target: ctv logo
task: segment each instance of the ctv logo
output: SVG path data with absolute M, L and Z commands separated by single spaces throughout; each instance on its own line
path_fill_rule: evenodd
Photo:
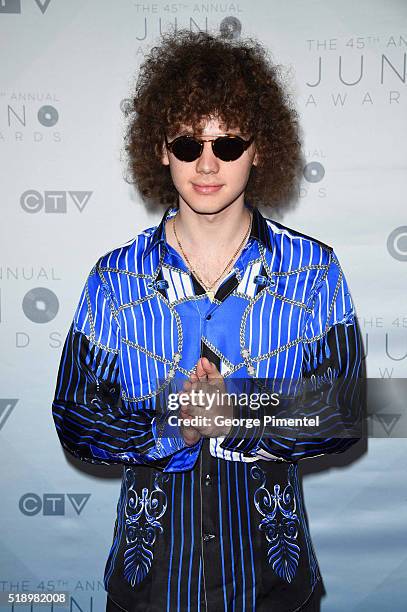
M 68 212 L 68 199 L 75 205 L 79 212 L 83 211 L 90 198 L 93 193 L 92 191 L 55 190 L 45 191 L 42 193 L 33 189 L 24 192 L 20 198 L 20 204 L 22 209 L 26 212 L 31 214 L 43 211 L 46 213 L 56 214 L 64 214 Z
M 22 514 L 29 516 L 37 515 L 41 513 L 44 516 L 66 516 L 65 496 L 79 516 L 90 498 L 90 493 L 72 494 L 63 494 L 53 493 L 43 494 L 42 497 L 34 493 L 30 492 L 23 495 L 19 501 L 19 508 Z
M 0 398 L 0 431 L 4 425 L 8 418 L 11 414 L 19 399 L 12 399 Z
M 17 14 L 21 14 L 21 0 L 0 0 L 0 13 Z M 42 2 L 39 0 L 34 0 L 36 5 L 37 5 L 43 15 L 45 13 L 49 5 L 51 0 L 45 0 Z

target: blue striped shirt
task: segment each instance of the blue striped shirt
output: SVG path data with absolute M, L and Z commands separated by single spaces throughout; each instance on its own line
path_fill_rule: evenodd
M 305 518 L 297 465 L 300 459 L 344 451 L 361 438 L 355 425 L 361 422 L 363 395 L 359 384 L 364 378 L 363 346 L 354 306 L 339 260 L 332 247 L 265 217 L 247 202 L 253 213 L 251 234 L 232 268 L 211 301 L 178 252 L 165 239 L 164 224 L 178 210 L 169 206 L 159 225 L 147 228 L 125 244 L 100 256 L 88 274 L 63 348 L 52 409 L 56 429 L 63 447 L 81 460 L 101 464 L 123 463 L 123 477 L 112 544 L 105 569 L 104 584 L 110 596 L 125 610 L 225 610 L 262 612 L 266 610 L 294 611 L 309 598 L 321 576 Z M 320 418 L 317 434 L 295 428 L 281 429 L 264 424 L 264 410 L 259 410 L 260 424 L 249 429 L 237 421 L 225 437 L 202 438 L 194 446 L 186 446 L 178 428 L 169 425 L 166 403 L 170 392 L 191 375 L 200 356 L 205 356 L 217 366 L 229 388 L 251 388 L 251 382 L 282 381 L 285 390 L 294 390 L 295 402 L 288 403 L 280 415 L 300 414 Z M 245 410 L 235 407 L 235 415 L 241 418 Z

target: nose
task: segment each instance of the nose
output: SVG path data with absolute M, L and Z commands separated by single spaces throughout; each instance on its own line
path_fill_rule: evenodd
M 197 172 L 205 173 L 209 173 L 218 172 L 219 168 L 219 160 L 214 154 L 212 150 L 212 142 L 207 141 L 203 143 L 203 150 L 201 155 L 198 159 L 196 163 L 196 168 Z

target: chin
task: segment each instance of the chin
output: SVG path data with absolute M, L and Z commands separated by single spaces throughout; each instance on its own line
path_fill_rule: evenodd
M 191 203 L 190 207 L 193 211 L 199 214 L 215 214 L 221 211 L 229 205 L 227 204 L 220 204 L 222 203 L 216 204 L 215 203 L 209 204 L 201 203 L 197 204 Z
M 231 205 L 236 199 L 225 198 L 224 195 L 222 198 L 216 197 L 216 194 L 208 196 L 201 196 L 194 193 L 188 197 L 184 197 L 181 195 L 182 200 L 195 212 L 200 214 L 205 213 L 207 214 L 212 213 L 214 214 L 219 212 Z

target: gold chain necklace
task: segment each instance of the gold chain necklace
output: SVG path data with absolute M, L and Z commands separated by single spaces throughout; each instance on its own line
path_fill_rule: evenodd
M 233 255 L 222 272 L 218 277 L 211 285 L 207 285 L 198 274 L 196 270 L 192 265 L 183 248 L 177 234 L 175 224 L 175 215 L 173 219 L 173 231 L 179 247 L 186 261 L 191 272 L 193 272 L 196 277 L 201 284 L 205 289 L 208 297 L 211 301 L 214 299 L 215 291 L 211 289 L 218 282 L 228 269 L 242 247 L 248 236 L 251 229 L 253 216 L 250 212 L 250 222 L 247 230 L 243 239 Z

